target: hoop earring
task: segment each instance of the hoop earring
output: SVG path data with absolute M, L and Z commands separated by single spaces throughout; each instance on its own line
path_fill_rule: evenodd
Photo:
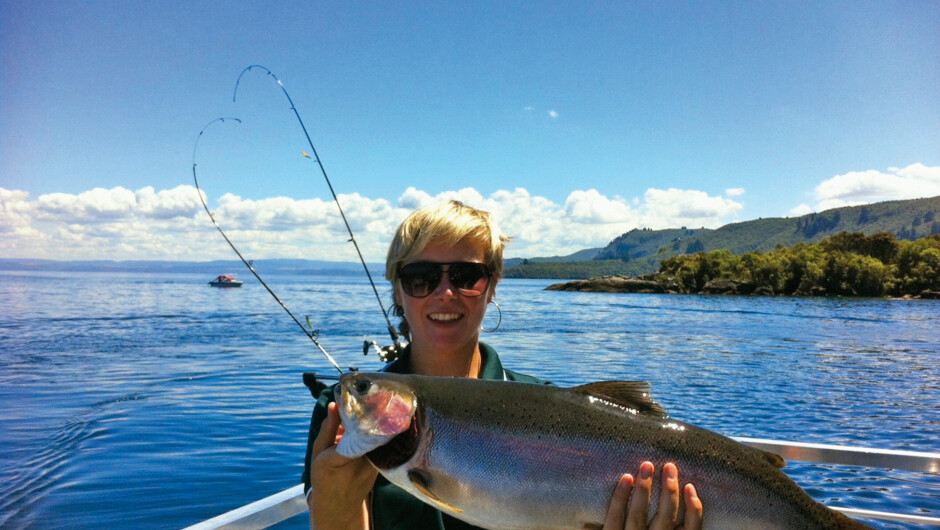
M 494 301 L 496 300 L 491 300 L 490 303 L 494 305 L 497 309 L 499 318 L 497 325 L 493 329 L 489 330 L 486 329 L 481 326 L 481 331 L 485 333 L 492 333 L 498 330 L 501 324 L 502 320 L 502 315 L 500 306 Z

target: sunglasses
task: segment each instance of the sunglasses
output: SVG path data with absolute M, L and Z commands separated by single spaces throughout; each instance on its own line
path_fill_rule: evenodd
M 469 297 L 480 296 L 487 288 L 491 275 L 487 266 L 483 263 L 469 262 L 453 262 L 449 263 L 427 262 L 415 262 L 400 267 L 398 271 L 399 280 L 402 288 L 407 295 L 416 298 L 423 298 L 428 296 L 438 287 L 445 271 L 450 282 L 462 295 Z

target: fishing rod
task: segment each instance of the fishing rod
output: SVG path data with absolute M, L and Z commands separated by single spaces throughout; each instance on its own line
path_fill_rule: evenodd
M 233 102 L 236 101 L 238 87 L 242 77 L 245 73 L 255 68 L 263 70 L 277 82 L 288 101 L 292 110 L 300 125 L 313 155 L 328 186 L 349 234 L 349 240 L 354 246 L 387 324 L 387 328 L 393 344 L 381 348 L 376 341 L 364 341 L 363 351 L 366 355 L 371 347 L 375 350 L 384 363 L 398 358 L 405 346 L 391 322 L 361 251 L 323 164 L 310 137 L 306 127 L 289 94 L 283 84 L 272 71 L 261 65 L 251 65 L 243 70 L 238 77 L 233 95 Z M 309 315 L 307 319 L 307 326 L 303 325 L 260 276 L 253 266 L 253 260 L 246 260 L 225 233 L 208 207 L 205 196 L 198 183 L 196 157 L 199 141 L 206 130 L 215 123 L 231 120 L 241 123 L 239 118 L 218 118 L 205 125 L 197 137 L 193 153 L 193 178 L 201 202 L 211 221 L 232 249 L 249 270 L 328 360 L 335 369 L 342 375 L 343 371 L 335 360 L 319 343 L 319 330 L 314 330 L 310 324 Z M 305 152 L 301 152 L 307 159 L 312 158 Z
M 239 118 L 218 118 L 206 124 L 200 132 L 194 145 L 193 158 L 193 175 L 195 186 L 201 202 L 211 221 L 235 253 L 261 284 L 278 303 L 329 361 L 334 368 L 342 375 L 343 371 L 333 357 L 325 350 L 319 342 L 319 330 L 311 330 L 303 325 L 259 275 L 253 266 L 253 261 L 246 260 L 223 230 L 208 207 L 204 193 L 199 186 L 196 168 L 196 154 L 199 142 L 206 129 L 215 123 L 231 120 L 241 123 Z
M 236 101 L 238 87 L 244 74 L 256 68 L 262 70 L 276 82 L 289 102 L 290 107 L 299 123 L 316 162 L 323 177 L 326 182 L 349 235 L 349 241 L 353 244 L 386 322 L 388 332 L 394 344 L 382 348 L 374 341 L 364 341 L 363 353 L 367 354 L 369 348 L 373 347 L 384 363 L 396 359 L 405 347 L 399 334 L 390 320 L 368 267 L 336 193 L 304 123 L 289 94 L 280 79 L 269 69 L 261 65 L 252 65 L 247 67 L 239 74 L 233 94 L 233 102 Z M 301 152 L 307 159 L 312 157 L 305 152 Z

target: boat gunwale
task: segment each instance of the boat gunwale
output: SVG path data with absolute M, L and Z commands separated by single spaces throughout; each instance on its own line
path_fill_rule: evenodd
M 940 453 L 858 447 L 741 437 L 732 437 L 738 442 L 760 449 L 776 453 L 788 460 L 805 462 L 903 470 L 933 474 L 940 474 Z M 188 527 L 183 530 L 246 529 L 259 529 L 266 528 L 307 511 L 307 505 L 302 483 L 285 490 Z M 930 524 L 940 526 L 940 517 L 896 513 L 845 507 L 829 506 L 851 517 L 886 520 L 919 524 Z

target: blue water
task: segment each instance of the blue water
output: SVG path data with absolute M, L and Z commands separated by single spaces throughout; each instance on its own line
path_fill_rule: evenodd
M 0 528 L 184 527 L 299 483 L 312 400 L 301 380 L 302 371 L 329 373 L 333 370 L 257 282 L 242 274 L 247 283 L 241 289 L 213 289 L 204 275 L 163 274 L 0 272 Z M 504 319 L 499 331 L 484 338 L 499 350 L 506 366 L 569 386 L 599 379 L 644 379 L 652 382 L 655 396 L 674 417 L 730 435 L 940 452 L 940 301 L 908 301 L 636 295 L 546 292 L 547 281 L 507 280 L 498 289 Z M 344 364 L 374 369 L 378 359 L 361 355 L 362 338 L 383 340 L 384 324 L 367 281 L 357 276 L 320 277 L 275 275 L 266 279 L 289 307 L 321 329 L 321 343 Z M 815 497 L 828 504 L 940 517 L 940 476 L 790 462 L 785 470 Z M 301 529 L 308 524 L 304 513 L 281 526 Z M 865 521 L 879 528 L 917 528 L 912 525 Z

